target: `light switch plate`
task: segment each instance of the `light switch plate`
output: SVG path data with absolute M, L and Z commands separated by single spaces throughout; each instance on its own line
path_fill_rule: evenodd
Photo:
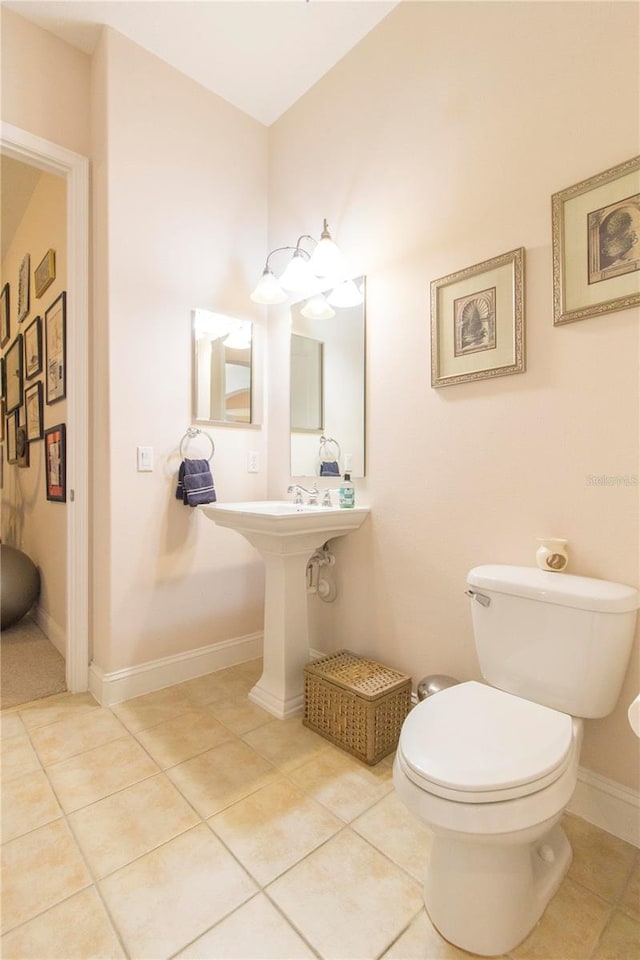
M 148 472 L 153 471 L 154 465 L 154 454 L 153 447 L 149 446 L 137 446 L 137 468 L 138 472 Z

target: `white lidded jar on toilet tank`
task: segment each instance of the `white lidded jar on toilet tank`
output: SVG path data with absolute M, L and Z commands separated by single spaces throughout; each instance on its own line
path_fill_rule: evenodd
M 576 717 L 597 718 L 607 716 L 613 709 L 620 693 L 633 641 L 639 594 L 633 587 L 592 578 L 552 573 L 535 568 L 504 565 L 486 565 L 473 568 L 467 575 L 468 595 L 477 602 L 471 604 L 475 642 L 483 677 L 493 686 Z

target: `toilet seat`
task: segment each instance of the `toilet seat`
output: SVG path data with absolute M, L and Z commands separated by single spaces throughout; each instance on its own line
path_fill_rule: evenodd
M 568 715 L 475 681 L 469 681 L 447 689 L 423 701 L 412 710 L 403 725 L 398 749 L 406 775 L 421 789 L 436 796 L 464 803 L 488 803 L 523 797 L 542 789 L 557 780 L 571 763 L 574 751 L 572 718 Z

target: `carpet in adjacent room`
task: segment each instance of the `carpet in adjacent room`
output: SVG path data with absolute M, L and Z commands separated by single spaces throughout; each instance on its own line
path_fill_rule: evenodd
M 0 706 L 4 709 L 60 693 L 66 690 L 64 659 L 35 622 L 26 616 L 20 622 L 1 632 L 0 661 L 1 685 Z

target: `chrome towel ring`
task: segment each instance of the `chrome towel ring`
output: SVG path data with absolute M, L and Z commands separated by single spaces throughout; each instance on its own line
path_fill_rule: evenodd
M 206 438 L 210 444 L 211 450 L 210 455 L 206 458 L 210 463 L 215 453 L 215 445 L 213 440 L 209 434 L 196 427 L 188 427 L 180 442 L 179 452 L 182 459 L 184 459 L 186 455 L 186 449 L 190 441 L 191 441 L 200 436 Z
M 321 461 L 340 460 L 341 454 L 341 450 L 339 442 L 333 438 L 330 437 L 320 436 L 319 456 Z

